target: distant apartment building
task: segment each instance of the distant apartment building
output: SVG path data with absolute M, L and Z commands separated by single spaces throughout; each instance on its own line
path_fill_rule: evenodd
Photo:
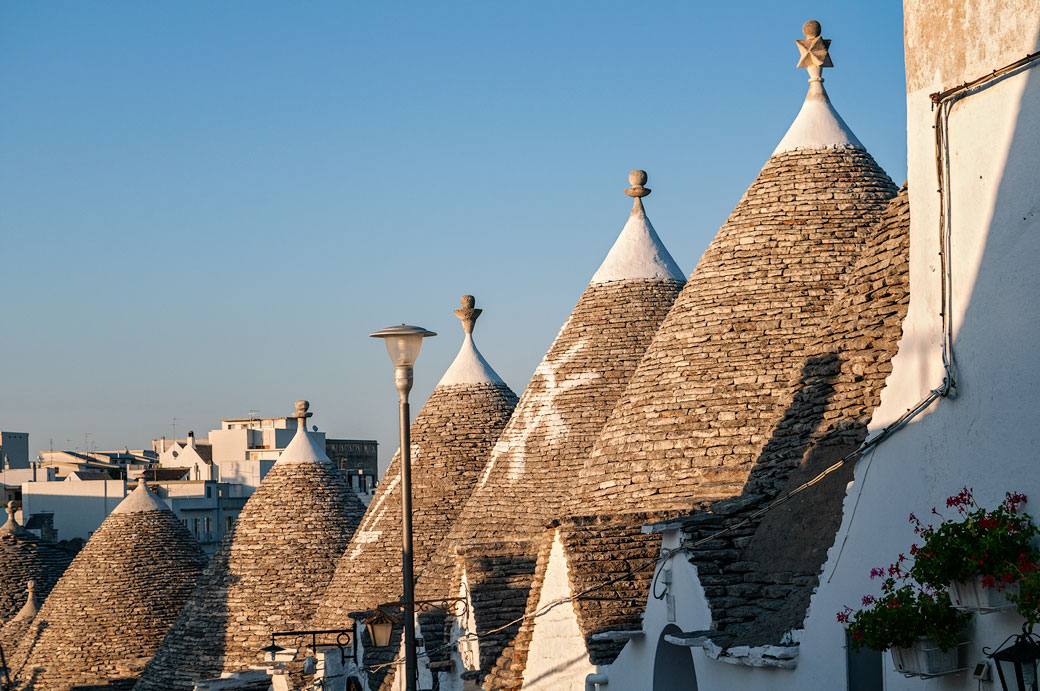
M 221 419 L 221 429 L 210 431 L 208 438 L 196 438 L 192 432 L 184 439 L 168 440 L 162 437 L 153 441 L 153 449 L 158 455 L 159 467 L 164 468 L 188 468 L 190 480 L 211 480 L 241 485 L 250 494 L 255 489 L 295 434 L 296 421 L 293 417 L 249 417 Z M 367 503 L 378 481 L 377 458 L 378 443 L 373 440 L 327 439 L 324 433 L 316 430 L 307 432 L 315 442 L 325 447 L 327 455 L 346 475 L 353 489 Z
M 357 494 L 370 497 L 378 481 L 377 456 L 378 442 L 373 440 L 327 439 L 325 445 L 326 453 L 332 462 L 340 469 L 344 471 L 351 486 Z M 363 499 L 367 505 L 367 500 Z
M 158 454 L 146 449 L 132 450 L 125 448 L 117 451 L 93 451 L 89 452 L 73 451 L 45 451 L 40 453 L 38 458 L 40 467 L 54 469 L 58 479 L 67 478 L 72 472 L 89 471 L 107 473 L 111 479 L 127 479 L 144 469 L 151 467 L 158 462 Z
M 9 469 L 22 469 L 29 468 L 28 441 L 28 433 L 0 431 L 0 468 Z

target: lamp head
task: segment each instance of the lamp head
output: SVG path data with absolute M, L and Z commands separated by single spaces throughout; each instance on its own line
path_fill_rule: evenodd
M 403 324 L 385 328 L 369 335 L 372 337 L 384 339 L 388 353 L 396 368 L 404 367 L 409 368 L 413 367 L 418 355 L 424 338 L 435 336 L 436 333 L 419 327 Z
M 377 648 L 388 647 L 391 641 L 394 624 L 397 622 L 381 609 L 377 609 L 375 613 L 364 621 L 372 646 Z

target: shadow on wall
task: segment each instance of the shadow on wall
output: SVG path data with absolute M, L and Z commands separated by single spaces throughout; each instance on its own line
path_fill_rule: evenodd
M 1036 368 L 1036 344 L 1040 342 L 1040 301 L 1036 300 L 1040 283 L 1040 189 L 1037 185 L 1037 156 L 1040 151 L 1040 63 L 1033 62 L 1031 67 L 1003 81 L 1025 80 L 1018 106 L 1018 112 L 980 257 L 977 274 L 960 323 L 954 323 L 954 348 L 959 397 L 943 404 L 938 413 L 947 417 L 942 424 L 965 435 L 963 450 L 985 444 L 991 452 L 1007 446 L 1004 430 L 1014 446 L 1035 459 L 1037 392 L 1040 388 L 1040 368 Z M 981 89 L 982 95 L 968 97 L 954 107 L 950 117 L 950 148 L 956 154 L 971 133 L 956 125 L 960 108 L 972 106 L 972 99 L 986 99 L 985 92 L 1002 87 L 999 80 Z M 963 215 L 958 217 L 958 208 L 964 209 L 969 201 L 953 196 L 951 220 L 953 257 L 956 263 L 958 234 L 966 232 Z M 953 167 L 954 183 L 961 189 L 992 184 L 973 169 Z M 1004 480 L 1010 482 L 1033 476 L 1033 466 L 1022 463 L 1020 478 Z M 958 286 L 954 274 L 953 296 L 963 295 L 965 286 Z M 1040 49 L 1040 35 L 1036 36 L 1033 51 Z
M 854 464 L 849 464 L 768 513 L 757 525 L 749 526 L 690 554 L 700 573 L 712 575 L 711 583 L 721 586 L 705 588 L 714 621 L 723 635 L 716 641 L 723 646 L 778 644 L 784 633 L 802 622 L 817 575 L 840 523 L 844 488 L 852 474 Z M 781 495 L 809 480 L 849 452 L 854 451 L 866 436 L 866 420 L 838 420 L 825 430 L 820 430 L 844 363 L 839 350 L 806 358 L 793 398 L 753 466 L 742 495 L 712 505 L 714 521 L 705 524 L 692 538 L 710 535 L 722 527 L 735 524 Z M 738 586 L 742 593 L 737 604 L 726 584 Z

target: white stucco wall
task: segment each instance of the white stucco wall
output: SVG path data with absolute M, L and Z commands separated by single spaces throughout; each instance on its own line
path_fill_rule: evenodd
M 582 633 L 580 629 L 574 604 L 567 602 L 552 608 L 536 619 L 521 688 L 525 691 L 584 690 L 586 675 L 596 672 L 596 667 L 590 663 Z M 539 612 L 553 601 L 569 597 L 572 593 L 567 559 L 558 529 L 555 534 L 537 607 Z
M 52 482 L 36 481 L 22 483 L 22 512 L 26 522 L 33 514 L 49 512 L 55 514 L 53 519 L 58 541 L 79 538 L 86 540 L 98 528 L 109 514 L 126 497 L 126 484 L 124 480 L 96 480 L 92 481 L 56 481 Z

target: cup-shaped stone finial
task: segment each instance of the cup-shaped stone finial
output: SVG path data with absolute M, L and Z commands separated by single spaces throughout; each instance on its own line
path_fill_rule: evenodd
M 292 417 L 296 418 L 302 422 L 305 419 L 314 415 L 309 410 L 310 405 L 308 401 L 301 399 L 295 402 L 295 407 L 296 411 Z
M 471 295 L 463 295 L 461 301 L 462 307 L 454 310 L 454 314 L 461 320 L 463 329 L 466 334 L 471 334 L 477 319 L 483 310 L 475 308 L 475 298 Z

